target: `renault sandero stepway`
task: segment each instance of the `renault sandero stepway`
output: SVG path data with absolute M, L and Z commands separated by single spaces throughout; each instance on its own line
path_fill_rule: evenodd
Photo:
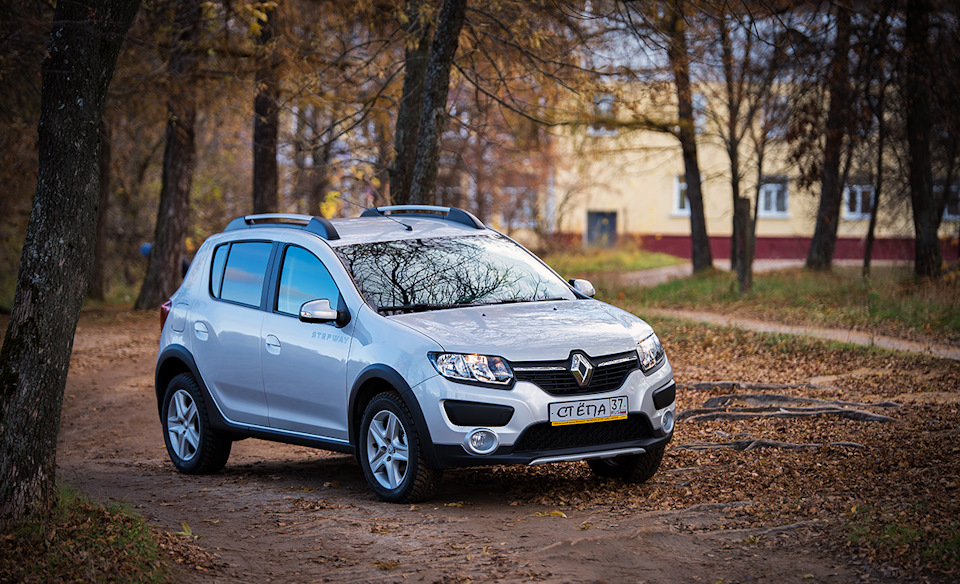
M 233 441 L 250 437 L 316 447 L 355 455 L 372 490 L 385 501 L 410 502 L 430 497 L 444 468 L 475 465 L 560 463 L 585 460 L 596 475 L 641 483 L 655 474 L 674 428 L 675 385 L 669 361 L 654 330 L 638 317 L 593 298 L 594 288 L 587 280 L 564 280 L 529 251 L 461 209 L 426 206 L 396 206 L 368 209 L 358 218 L 330 220 L 309 216 L 273 214 L 239 217 L 201 246 L 180 288 L 162 308 L 162 331 L 155 378 L 156 397 L 167 450 L 176 469 L 187 474 L 214 473 L 225 467 Z

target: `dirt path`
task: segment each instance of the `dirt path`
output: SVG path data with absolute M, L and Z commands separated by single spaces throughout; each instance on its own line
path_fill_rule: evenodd
M 125 501 L 152 524 L 191 546 L 177 545 L 174 579 L 185 582 L 712 582 L 859 582 L 861 569 L 817 548 L 817 538 L 796 537 L 797 530 L 764 524 L 745 530 L 723 529 L 725 505 L 698 505 L 692 496 L 686 509 L 639 513 L 626 506 L 588 502 L 567 507 L 535 502 L 539 494 L 551 495 L 552 481 L 517 467 L 447 471 L 438 497 L 430 505 L 400 506 L 380 502 L 369 492 L 357 463 L 347 456 L 253 440 L 237 442 L 226 470 L 216 476 L 192 477 L 177 474 L 166 457 L 152 386 L 158 322 L 154 315 L 85 315 L 78 330 L 64 406 L 58 456 L 61 477 L 96 498 Z M 650 492 L 687 481 L 680 469 L 664 469 L 645 487 Z M 608 493 L 621 487 L 611 480 L 593 486 Z M 575 465 L 570 470 L 549 472 L 587 473 Z M 761 533 L 767 545 L 757 545 Z
M 646 308 L 644 314 L 679 318 L 723 326 L 733 326 L 756 332 L 800 335 L 864 346 L 874 346 L 901 351 L 923 354 L 956 361 L 960 361 L 960 347 L 946 345 L 929 342 L 924 343 L 900 339 L 873 333 L 849 329 L 829 328 L 772 323 L 750 318 L 702 311 L 666 309 L 658 308 Z

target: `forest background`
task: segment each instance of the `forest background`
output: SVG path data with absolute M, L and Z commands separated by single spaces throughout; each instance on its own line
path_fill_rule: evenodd
M 519 2 L 500 0 L 465 5 L 452 53 L 429 74 L 447 73 L 448 95 L 428 73 L 433 43 L 456 22 L 440 20 L 441 3 L 424 0 L 336 3 L 313 0 L 279 2 L 154 0 L 143 3 L 121 51 L 102 122 L 100 219 L 90 296 L 152 308 L 176 288 L 182 259 L 235 216 L 255 212 L 292 212 L 349 217 L 374 204 L 417 202 L 461 206 L 510 233 L 518 222 L 533 220 L 545 246 L 553 232 L 533 187 L 548 180 L 549 168 L 603 151 L 589 138 L 597 127 L 673 133 L 683 150 L 692 207 L 691 232 L 695 269 L 712 265 L 695 177 L 697 141 L 718 140 L 729 151 L 734 199 L 757 199 L 745 186 L 772 139 L 786 140 L 805 185 L 822 197 L 808 265 L 830 267 L 843 184 L 850 174 L 869 175 L 877 191 L 872 205 L 901 205 L 915 215 L 919 275 L 937 275 L 940 268 L 936 232 L 956 182 L 958 104 L 949 97 L 957 94 L 957 13 L 950 3 L 740 2 Z M 0 36 L 0 173 L 4 186 L 0 201 L 0 306 L 11 307 L 20 253 L 36 182 L 40 73 L 54 5 L 46 1 L 20 0 L 4 4 Z M 436 152 L 417 156 L 421 120 L 435 119 Z M 717 120 L 713 136 L 694 133 L 697 116 Z M 745 212 L 734 219 L 734 251 L 743 238 Z M 417 159 L 435 165 L 412 183 Z M 740 154 L 748 141 L 755 155 L 748 161 Z M 146 257 L 144 243 L 154 244 L 152 257 Z M 442 114 L 423 116 L 430 106 Z

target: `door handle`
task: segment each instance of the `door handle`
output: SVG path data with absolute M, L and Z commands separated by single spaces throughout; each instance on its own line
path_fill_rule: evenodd
M 208 339 L 209 335 L 208 329 L 205 323 L 198 321 L 194 325 L 194 329 L 196 337 L 201 341 L 205 341 Z
M 265 340 L 266 346 L 268 352 L 274 355 L 279 355 L 281 348 L 281 344 L 279 338 L 271 334 L 266 336 Z

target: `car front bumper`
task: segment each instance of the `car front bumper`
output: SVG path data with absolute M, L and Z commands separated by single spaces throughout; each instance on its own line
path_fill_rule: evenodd
M 648 376 L 638 370 L 630 374 L 619 389 L 603 393 L 566 396 L 549 394 L 533 383 L 517 381 L 510 390 L 474 386 L 453 382 L 437 375 L 413 388 L 429 432 L 429 444 L 424 444 L 425 449 L 432 450 L 431 462 L 440 467 L 510 464 L 535 464 L 634 454 L 664 446 L 673 435 L 665 429 L 666 418 L 675 416 L 675 386 L 669 361 Z M 628 419 L 555 426 L 549 422 L 549 404 L 610 397 L 627 397 L 629 408 Z M 498 447 L 488 454 L 476 454 L 466 446 L 470 433 L 479 429 L 487 430 L 497 435 Z

